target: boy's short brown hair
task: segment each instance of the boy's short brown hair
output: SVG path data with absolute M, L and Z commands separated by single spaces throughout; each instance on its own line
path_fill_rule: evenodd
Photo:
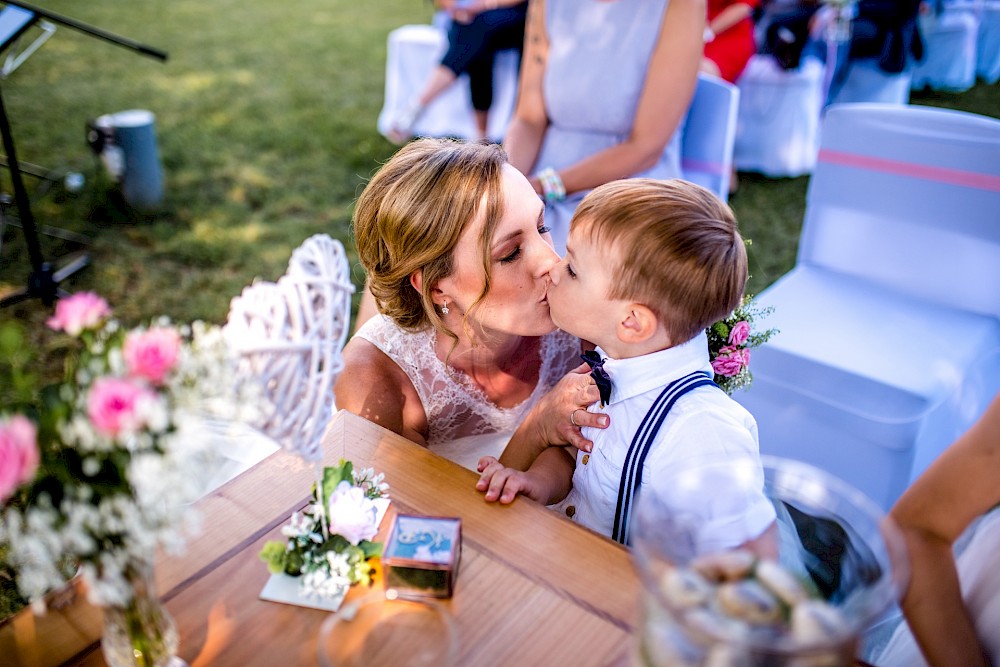
M 636 301 L 652 309 L 664 324 L 672 342 L 678 344 L 688 341 L 714 322 L 727 316 L 740 304 L 748 276 L 746 249 L 731 208 L 706 188 L 679 179 L 667 180 L 636 178 L 611 182 L 596 188 L 584 198 L 574 214 L 570 227 L 588 235 L 593 242 L 607 245 L 610 274 L 616 277 L 608 298 Z

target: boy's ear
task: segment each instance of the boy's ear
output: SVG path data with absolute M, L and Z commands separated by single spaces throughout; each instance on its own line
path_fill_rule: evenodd
M 625 312 L 625 317 L 619 321 L 617 328 L 618 337 L 623 343 L 630 344 L 642 343 L 650 339 L 660 328 L 660 322 L 655 313 L 649 307 L 636 303 L 630 303 Z

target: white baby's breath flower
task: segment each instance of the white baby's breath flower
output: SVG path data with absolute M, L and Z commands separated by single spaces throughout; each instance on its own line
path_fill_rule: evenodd
M 90 456 L 83 458 L 82 467 L 83 472 L 86 476 L 91 477 L 97 475 L 100 470 L 101 466 L 100 462 L 95 457 Z

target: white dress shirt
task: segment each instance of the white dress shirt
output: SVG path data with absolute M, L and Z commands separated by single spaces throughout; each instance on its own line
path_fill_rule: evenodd
M 674 404 L 658 432 L 642 467 L 640 490 L 651 485 L 672 510 L 698 515 L 703 527 L 698 538 L 699 550 L 720 550 L 736 546 L 759 536 L 775 519 L 775 511 L 759 485 L 729 483 L 716 472 L 707 492 L 703 489 L 689 494 L 676 481 L 677 474 L 721 459 L 753 462 L 759 468 L 757 425 L 751 414 L 717 387 L 705 386 L 692 389 Z M 634 436 L 650 407 L 668 384 L 697 370 L 712 374 L 704 332 L 687 343 L 644 356 L 627 359 L 606 359 L 603 367 L 614 382 L 609 404 L 603 408 L 596 402 L 588 411 L 606 413 L 612 421 L 607 429 L 584 428 L 584 435 L 595 444 L 592 453 L 577 452 L 572 491 L 555 507 L 586 527 L 611 537 L 625 460 Z M 608 356 L 598 347 L 601 357 Z

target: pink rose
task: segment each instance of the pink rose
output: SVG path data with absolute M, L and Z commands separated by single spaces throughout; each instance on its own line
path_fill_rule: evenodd
M 719 353 L 711 362 L 712 367 L 715 373 L 727 377 L 733 377 L 738 375 L 744 365 L 742 352 L 746 350 L 737 350 L 730 346 L 722 347 Z M 747 362 L 750 357 L 746 356 Z
M 15 415 L 8 420 L 0 422 L 0 503 L 5 502 L 17 487 L 33 478 L 39 464 L 39 452 L 37 442 L 37 430 L 33 422 L 21 415 Z
M 121 433 L 135 432 L 145 424 L 140 409 L 142 402 L 154 398 L 149 390 L 124 379 L 109 377 L 104 377 L 95 381 L 88 396 L 88 416 L 95 429 L 104 436 L 115 437 Z
M 54 330 L 62 330 L 73 336 L 78 336 L 83 330 L 96 328 L 111 312 L 107 303 L 103 298 L 92 292 L 80 292 L 57 302 L 54 316 L 47 320 L 46 324 Z
M 162 384 L 166 376 L 176 365 L 182 341 L 177 331 L 172 328 L 161 327 L 144 331 L 133 331 L 127 335 L 123 348 L 123 356 L 130 375 L 142 377 L 157 385 Z
M 740 346 L 745 344 L 750 334 L 751 328 L 747 321 L 740 321 L 732 327 L 728 340 L 731 345 Z

